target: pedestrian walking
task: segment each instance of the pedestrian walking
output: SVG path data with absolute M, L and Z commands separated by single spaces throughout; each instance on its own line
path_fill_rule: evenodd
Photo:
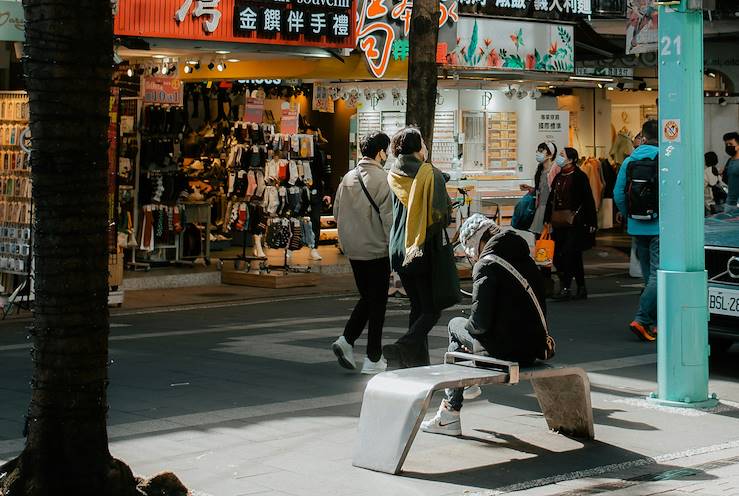
M 544 279 L 531 256 L 528 243 L 513 230 L 504 231 L 493 221 L 478 213 L 467 219 L 460 230 L 460 240 L 468 257 L 475 262 L 473 273 L 473 300 L 469 318 L 454 318 L 449 323 L 449 351 L 479 354 L 485 350 L 490 356 L 504 360 L 517 362 L 524 367 L 533 364 L 535 360 L 552 358 L 554 351 L 554 341 L 549 338 L 547 329 Z M 428 432 L 449 435 L 462 435 L 460 413 L 466 393 L 462 388 L 448 389 L 435 417 L 422 423 L 421 430 Z
M 657 320 L 657 272 L 659 265 L 658 168 L 659 147 L 658 142 L 658 125 L 656 120 L 648 120 L 642 127 L 642 143 L 623 164 L 619 172 L 614 192 L 614 200 L 618 209 L 627 220 L 627 232 L 635 238 L 636 252 L 646 287 L 641 296 L 638 310 L 629 328 L 640 340 L 652 342 L 656 340 Z
M 382 356 L 382 335 L 388 298 L 388 282 L 390 275 L 390 261 L 388 253 L 389 234 L 392 223 L 392 196 L 383 165 L 386 160 L 390 139 L 386 134 L 378 132 L 362 138 L 360 148 L 363 157 L 354 169 L 345 175 L 337 191 L 334 206 L 334 215 L 337 222 L 340 241 L 344 252 L 350 262 L 360 297 L 345 327 L 344 334 L 334 342 L 331 347 L 341 366 L 348 369 L 355 369 L 356 365 L 353 350 L 356 341 L 368 324 L 367 354 L 361 370 L 362 374 L 374 374 L 386 370 L 387 363 Z
M 442 310 L 458 302 L 460 297 L 456 267 L 446 231 L 451 219 L 451 201 L 447 193 L 444 176 L 439 170 L 427 162 L 427 150 L 419 130 L 408 126 L 392 137 L 391 152 L 398 159 L 387 177 L 392 191 L 393 223 L 391 230 L 389 250 L 392 269 L 398 273 L 410 300 L 409 331 L 393 344 L 383 346 L 384 355 L 391 365 L 402 368 L 429 365 L 428 334 L 440 318 Z
M 738 207 L 739 199 L 739 133 L 735 132 L 725 134 L 723 138 L 725 142 L 725 150 L 729 158 L 724 171 L 725 181 L 728 186 L 728 191 L 725 209 L 728 211 L 734 210 Z
M 556 165 L 562 169 L 552 182 L 552 191 L 550 195 L 544 220 L 551 225 L 555 244 L 554 264 L 560 279 L 560 289 L 558 294 L 553 297 L 554 301 L 568 301 L 572 299 L 587 299 L 583 256 L 583 252 L 593 247 L 595 243 L 595 233 L 597 229 L 597 214 L 594 198 L 587 175 L 578 167 L 579 153 L 573 148 L 565 148 L 556 159 Z M 570 287 L 574 277 L 577 287 L 575 294 L 571 294 Z
M 529 230 L 537 234 L 542 232 L 544 224 L 544 218 L 553 180 L 556 175 L 559 171 L 559 167 L 554 163 L 558 152 L 556 144 L 549 142 L 545 142 L 538 145 L 536 153 L 537 168 L 534 181 L 535 183 L 533 187 L 526 185 L 521 185 L 521 189 L 529 192 L 535 195 L 536 201 L 536 210 Z
M 718 155 L 714 152 L 707 152 L 704 156 L 704 211 L 706 216 L 722 211 L 727 197 L 727 186 L 723 181 L 717 167 L 718 161 Z

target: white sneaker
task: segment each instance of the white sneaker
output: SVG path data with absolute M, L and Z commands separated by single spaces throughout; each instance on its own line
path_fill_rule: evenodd
M 310 255 L 312 260 L 316 261 L 320 261 L 324 259 L 323 258 L 320 254 L 316 248 L 312 249 Z
M 377 362 L 373 362 L 367 357 L 365 357 L 362 369 L 360 374 L 366 374 L 371 375 L 380 373 L 386 371 L 387 367 L 387 362 L 382 356 Z
M 351 370 L 357 369 L 353 354 L 353 348 L 346 340 L 344 336 L 340 336 L 331 346 L 331 348 L 338 360 L 340 365 L 344 368 Z
M 482 392 L 480 387 L 475 385 L 476 386 L 465 387 L 463 394 L 463 398 L 466 400 L 470 400 L 475 399 L 481 396 Z
M 433 433 L 452 436 L 459 436 L 462 434 L 460 413 L 449 409 L 445 399 L 440 406 L 436 414 L 432 419 L 424 421 L 421 425 L 421 430 L 425 432 Z

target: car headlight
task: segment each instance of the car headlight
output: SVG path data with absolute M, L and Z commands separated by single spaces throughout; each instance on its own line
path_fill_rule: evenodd
M 727 270 L 730 277 L 735 279 L 739 279 L 739 256 L 733 256 L 728 260 L 727 265 Z

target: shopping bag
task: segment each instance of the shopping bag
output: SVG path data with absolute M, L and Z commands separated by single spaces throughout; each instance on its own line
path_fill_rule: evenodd
M 551 264 L 553 260 L 555 244 L 551 237 L 548 226 L 545 226 L 539 238 L 536 242 L 534 250 L 534 259 L 539 264 Z
M 431 263 L 432 275 L 432 292 L 434 308 L 439 311 L 449 308 L 457 304 L 461 301 L 461 295 L 459 277 L 453 250 L 453 246 L 450 242 L 446 229 L 442 229 L 443 233 L 441 236 L 434 236 L 431 240 L 427 240 L 426 247 L 429 252 Z
M 602 201 L 601 206 L 598 212 L 598 227 L 601 229 L 609 229 L 613 228 L 613 205 L 614 207 L 613 199 L 609 198 L 604 198 Z

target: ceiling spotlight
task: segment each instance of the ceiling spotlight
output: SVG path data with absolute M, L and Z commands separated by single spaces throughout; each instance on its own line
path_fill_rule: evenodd
M 163 65 L 161 71 L 163 75 L 167 75 L 169 73 L 169 69 L 167 65 Z
M 625 84 L 623 82 L 619 82 L 616 86 L 619 90 L 623 91 L 625 87 Z
M 515 93 L 515 91 L 509 86 L 504 92 L 504 94 L 508 99 L 512 99 Z
M 555 86 L 554 85 L 550 85 L 549 84 L 548 89 L 555 89 Z
M 213 61 L 212 61 L 207 65 L 208 69 L 212 71 L 215 67 L 215 65 Z
M 200 71 L 201 66 L 199 62 L 200 61 L 196 62 L 193 66 L 194 70 L 198 71 L 199 69 Z
M 226 69 L 226 65 L 225 62 L 219 62 L 217 66 L 217 70 L 220 72 L 222 72 Z
M 219 50 L 214 53 L 216 53 L 220 55 L 224 55 L 232 53 L 231 52 L 227 50 Z
M 718 102 L 720 106 L 724 107 L 728 105 L 728 101 L 723 97 L 722 97 L 718 99 Z
M 654 90 L 652 89 L 654 88 L 648 87 L 647 86 L 646 91 L 650 92 Z
M 605 86 L 601 83 L 598 83 L 597 86 L 600 90 L 601 89 Z
M 199 64 L 199 61 L 197 60 L 187 60 L 186 63 L 190 65 L 194 65 Z
M 609 91 L 613 91 L 616 89 L 612 86 L 608 86 L 607 89 Z
M 516 92 L 516 95 L 519 100 L 525 99 L 527 95 L 528 97 L 528 93 L 526 90 L 520 89 Z
M 705 75 L 711 78 L 716 78 L 716 73 L 715 73 L 711 71 L 707 71 L 706 70 Z
M 167 57 L 164 55 L 156 54 L 158 55 L 153 55 L 152 58 L 157 59 L 164 59 Z
M 129 67 L 126 72 L 127 76 L 127 77 L 132 78 L 134 74 L 134 72 L 133 68 Z
M 189 74 L 191 73 L 193 69 L 192 68 L 190 65 L 185 65 L 184 70 L 183 68 L 184 73 Z
M 226 60 L 230 63 L 237 63 L 241 60 L 240 59 L 230 58 Z
M 152 74 L 153 75 L 159 72 L 159 67 L 157 66 L 153 66 L 151 70 Z
M 540 90 L 539 89 L 535 89 L 531 91 L 531 98 L 535 100 L 539 98 L 541 98 L 542 94 Z
M 144 75 L 146 71 L 144 67 L 140 67 L 136 70 L 136 74 L 140 76 L 142 76 Z
M 175 74 L 177 70 L 177 66 L 173 64 L 169 66 L 169 73 L 173 75 Z

